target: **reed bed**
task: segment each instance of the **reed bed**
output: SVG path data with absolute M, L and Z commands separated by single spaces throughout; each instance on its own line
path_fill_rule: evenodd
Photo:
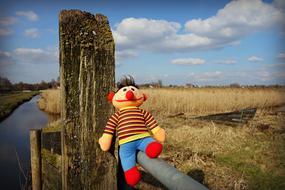
M 262 109 L 267 108 L 278 106 L 285 104 L 285 89 L 263 88 L 264 89 L 246 88 L 202 88 L 182 89 L 176 88 L 172 89 L 166 88 L 162 88 L 158 89 L 142 89 L 147 95 L 149 97 L 148 100 L 142 107 L 147 110 L 152 111 L 157 113 L 155 114 L 172 114 L 183 113 L 193 115 L 201 115 L 205 114 L 233 111 L 248 108 L 258 108 Z
M 173 114 L 182 113 L 190 115 L 202 115 L 206 114 L 233 111 L 248 108 L 255 108 L 264 109 L 282 105 L 285 105 L 285 89 L 281 88 L 191 88 L 187 89 L 181 88 L 146 88 L 141 90 L 148 95 L 148 99 L 142 106 L 142 108 L 155 113 L 157 115 Z M 39 107 L 44 110 L 51 113 L 60 113 L 60 93 L 59 89 L 50 89 L 42 92 L 42 97 L 38 103 Z
M 40 109 L 52 114 L 60 114 L 60 90 L 58 89 L 49 89 L 41 92 L 41 97 L 38 102 L 38 106 Z

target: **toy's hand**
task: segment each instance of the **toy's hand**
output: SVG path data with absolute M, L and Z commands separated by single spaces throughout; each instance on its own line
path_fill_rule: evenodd
M 103 151 L 108 151 L 110 148 L 112 140 L 112 135 L 105 134 L 104 133 L 100 139 L 99 137 L 99 141 L 100 147 Z
M 158 129 L 160 130 L 155 131 L 153 134 L 154 138 L 158 141 L 162 143 L 166 140 L 165 139 L 166 134 L 164 129 L 160 128 Z

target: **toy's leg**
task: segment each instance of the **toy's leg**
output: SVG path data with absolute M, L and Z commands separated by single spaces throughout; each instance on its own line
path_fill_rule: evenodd
M 120 150 L 119 152 L 120 158 L 124 172 L 125 178 L 128 185 L 133 186 L 137 184 L 140 180 L 141 176 L 139 171 L 136 165 L 136 149 L 134 145 L 133 145 L 132 142 L 128 143 L 127 143 L 120 146 Z
M 158 157 L 161 152 L 163 147 L 162 148 L 162 144 L 159 143 L 152 138 L 151 137 L 147 137 L 147 138 L 142 139 L 140 144 L 139 145 L 138 149 L 146 153 L 148 157 L 153 158 L 154 158 Z

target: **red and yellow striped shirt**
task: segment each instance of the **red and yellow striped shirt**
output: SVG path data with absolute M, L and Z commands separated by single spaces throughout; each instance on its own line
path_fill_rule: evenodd
M 115 131 L 117 131 L 117 134 L 119 139 L 119 143 L 120 145 L 131 141 L 146 137 L 151 136 L 148 130 L 148 129 L 152 131 L 152 133 L 155 133 L 159 128 L 157 123 L 153 116 L 148 112 L 144 110 L 137 107 L 125 107 L 116 112 L 117 113 L 112 114 L 108 121 L 103 134 L 114 135 Z

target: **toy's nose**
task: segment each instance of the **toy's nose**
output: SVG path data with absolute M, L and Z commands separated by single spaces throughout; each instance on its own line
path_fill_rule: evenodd
M 134 95 L 132 91 L 130 89 L 126 94 L 126 99 L 128 100 L 132 100 L 134 97 Z

